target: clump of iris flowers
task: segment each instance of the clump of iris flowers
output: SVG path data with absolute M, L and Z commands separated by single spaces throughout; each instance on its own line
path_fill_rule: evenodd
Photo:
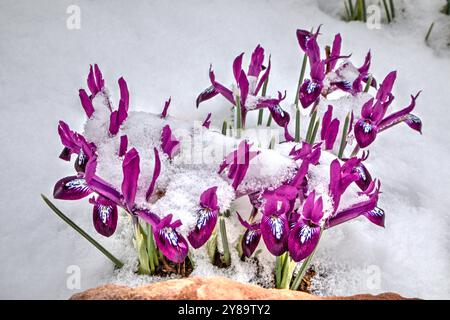
M 329 229 L 361 216 L 378 226 L 385 227 L 385 211 L 378 206 L 381 184 L 379 179 L 373 177 L 366 164 L 369 154 L 368 147 L 374 143 L 378 134 L 395 125 L 402 123 L 421 133 L 421 120 L 413 113 L 419 93 L 412 95 L 410 105 L 398 111 L 389 111 L 394 100 L 393 87 L 397 75 L 395 71 L 389 73 L 379 85 L 370 71 L 371 59 L 370 50 L 358 68 L 349 60 L 350 55 L 341 55 L 342 39 L 337 33 L 332 44 L 321 51 L 318 41 L 320 27 L 315 31 L 297 30 L 296 34 L 300 48 L 305 57 L 296 94 L 295 139 L 290 132 L 290 106 L 281 107 L 287 93 L 279 89 L 273 96 L 267 95 L 268 81 L 272 68 L 270 56 L 265 65 L 265 50 L 259 45 L 253 50 L 247 70 L 243 66 L 244 52 L 237 56 L 231 66 L 235 83 L 228 87 L 218 82 L 211 66 L 209 72 L 210 86 L 198 95 L 196 107 L 217 96 L 223 97 L 234 111 L 234 124 L 230 138 L 226 118 L 221 132 L 234 142 L 234 146 L 214 168 L 214 174 L 229 187 L 234 196 L 231 202 L 242 197 L 248 198 L 249 213 L 237 210 L 221 201 L 222 191 L 217 184 L 205 185 L 190 212 L 185 213 L 195 220 L 182 232 L 184 220 L 166 205 L 163 212 L 153 209 L 166 196 L 161 176 L 174 168 L 183 169 L 179 162 L 186 140 L 176 135 L 176 125 L 168 114 L 171 98 L 165 102 L 162 112 L 154 117 L 162 123 L 152 145 L 146 143 L 147 148 L 139 150 L 135 145 L 136 137 L 127 135 L 130 102 L 128 86 L 123 78 L 118 79 L 119 101 L 115 109 L 99 67 L 91 66 L 87 80 L 89 95 L 83 88 L 79 92 L 81 104 L 91 124 L 96 122 L 97 113 L 106 113 L 107 122 L 89 130 L 106 132 L 103 140 L 117 141 L 114 159 L 121 164 L 120 183 L 114 183 L 103 178 L 98 166 L 104 166 L 103 158 L 99 156 L 101 147 L 81 134 L 71 130 L 65 122 L 60 121 L 58 131 L 63 147 L 60 158 L 69 162 L 75 155 L 74 174 L 61 179 L 54 185 L 53 198 L 61 200 L 76 200 L 87 198 L 92 205 L 93 228 L 102 236 L 109 237 L 116 231 L 120 209 L 127 214 L 133 227 L 139 274 L 177 273 L 185 276 L 196 266 L 189 252 L 206 249 L 212 263 L 221 267 L 232 267 L 231 251 L 235 247 L 241 260 L 254 259 L 258 248 L 264 247 L 273 257 L 273 271 L 275 287 L 298 290 L 323 234 Z M 266 111 L 281 130 L 282 143 L 278 145 L 271 142 L 268 147 L 257 147 L 245 133 L 250 128 L 248 114 L 257 109 L 260 117 Z M 259 161 L 272 161 L 266 157 L 275 153 L 285 161 L 289 174 L 269 184 L 253 181 Z M 226 225 L 235 221 L 242 225 L 240 241 L 233 246 L 229 243 Z M 97 243 L 49 202 L 55 212 L 98 247 Z M 202 130 L 215 133 L 211 111 L 203 122 Z M 345 107 L 329 97 L 336 92 L 345 97 L 349 107 Z M 143 171 L 143 164 L 151 154 L 152 174 Z M 121 262 L 101 246 L 102 251 L 120 268 Z M 300 131 L 300 121 L 309 120 L 303 135 Z M 308 63 L 310 76 L 304 77 Z M 177 199 L 169 199 L 173 204 L 174 211 Z M 219 250 L 217 233 L 222 242 Z M 258 120 L 258 127 L 262 127 L 262 121 Z

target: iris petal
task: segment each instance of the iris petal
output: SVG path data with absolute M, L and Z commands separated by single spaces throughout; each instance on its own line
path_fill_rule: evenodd
M 91 194 L 92 190 L 87 184 L 84 178 L 77 176 L 68 176 L 58 181 L 55 185 L 53 195 L 55 199 L 70 200 L 76 200 L 81 199 Z

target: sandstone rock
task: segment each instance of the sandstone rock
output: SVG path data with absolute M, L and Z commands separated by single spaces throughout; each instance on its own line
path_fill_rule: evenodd
M 87 290 L 83 292 L 73 295 L 70 299 L 77 300 L 172 300 L 176 299 L 199 300 L 331 300 L 401 300 L 406 299 L 399 295 L 394 293 L 385 293 L 378 295 L 363 294 L 346 297 L 321 297 L 302 292 L 287 290 L 267 289 L 254 285 L 240 283 L 226 278 L 218 277 L 207 278 L 199 277 L 190 277 L 181 279 L 171 280 L 145 285 L 140 287 L 132 288 L 124 286 L 110 284 Z

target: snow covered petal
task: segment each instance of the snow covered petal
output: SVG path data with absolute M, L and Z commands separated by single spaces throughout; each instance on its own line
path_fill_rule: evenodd
M 211 85 L 199 94 L 196 100 L 196 107 L 198 108 L 200 104 L 201 103 L 212 98 L 218 94 L 220 93 L 215 89 L 214 85 Z

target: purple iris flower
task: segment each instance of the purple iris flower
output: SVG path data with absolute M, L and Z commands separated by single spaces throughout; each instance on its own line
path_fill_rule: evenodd
M 259 44 L 253 52 L 251 57 L 251 61 L 247 73 L 242 68 L 243 53 L 236 57 L 233 63 L 233 72 L 240 98 L 242 123 L 245 128 L 246 116 L 249 111 L 264 108 L 268 108 L 275 122 L 285 130 L 285 139 L 292 142 L 294 139 L 289 133 L 287 128 L 290 120 L 289 114 L 280 107 L 280 102 L 285 99 L 286 95 L 279 92 L 277 98 L 264 97 L 259 95 L 259 92 L 269 75 L 271 67 L 270 56 L 267 68 L 263 67 L 264 55 L 264 50 Z M 203 91 L 197 98 L 197 107 L 204 101 L 208 100 L 219 94 L 220 94 L 232 104 L 236 105 L 235 95 L 232 90 L 226 87 L 215 80 L 215 74 L 210 67 L 209 76 L 212 85 Z
M 321 230 L 320 222 L 323 216 L 323 202 L 320 196 L 315 202 L 315 192 L 313 191 L 308 196 L 305 202 L 304 202 L 301 216 L 290 232 L 288 240 L 288 245 L 290 256 L 294 261 L 298 262 L 309 256 L 313 252 L 319 241 Z
M 333 106 L 329 105 L 327 110 L 324 115 L 322 121 L 321 138 L 325 143 L 325 150 L 332 150 L 338 134 L 340 122 L 337 118 L 332 119 Z
M 314 34 L 305 30 L 297 30 L 297 36 L 300 47 L 309 58 L 310 68 L 310 79 L 306 79 L 300 87 L 299 92 L 299 99 L 303 108 L 307 108 L 312 104 L 317 101 L 324 87 L 324 80 L 327 73 L 331 71 L 331 67 L 334 67 L 338 59 L 348 57 L 350 56 L 340 56 L 341 40 L 340 34 L 336 35 L 330 55 L 327 59 L 321 60 L 320 55 L 320 49 L 317 43 L 317 38 L 319 34 L 320 26 Z
M 238 212 L 236 213 L 240 222 L 246 229 L 246 230 L 242 238 L 241 245 L 244 256 L 248 258 L 253 254 L 257 247 L 259 243 L 261 238 L 261 234 L 260 223 L 250 223 L 246 221 L 242 218 Z
M 393 71 L 386 76 L 377 93 L 375 103 L 373 98 L 366 102 L 363 106 L 361 112 L 361 117 L 355 124 L 354 129 L 355 137 L 359 146 L 362 148 L 369 146 L 376 138 L 377 134 L 399 123 L 404 122 L 413 129 L 421 133 L 422 124 L 421 119 L 411 113 L 415 106 L 415 102 L 420 93 L 420 92 L 413 96 L 411 96 L 411 101 L 410 105 L 399 111 L 385 117 L 388 108 L 394 98 L 391 92 L 396 76 L 396 72 Z
M 259 151 L 255 152 L 250 152 L 250 144 L 246 140 L 242 140 L 239 145 L 238 148 L 226 156 L 219 168 L 218 173 L 221 174 L 227 167 L 228 169 L 227 177 L 233 180 L 232 186 L 235 191 L 244 179 L 250 164 L 250 161 L 259 154 Z
M 210 237 L 216 225 L 218 217 L 219 209 L 217 202 L 217 194 L 216 196 L 217 187 L 212 187 L 203 192 L 200 197 L 200 208 L 197 212 L 197 221 L 195 226 L 193 230 L 189 233 L 188 238 L 190 244 L 195 248 L 200 248 L 204 244 L 205 244 Z
M 183 263 L 188 253 L 188 244 L 186 240 L 176 229 L 182 225 L 181 221 L 179 220 L 172 222 L 173 215 L 169 214 L 162 219 L 153 213 L 147 210 L 136 210 L 137 215 L 145 221 L 153 226 L 153 233 L 157 247 L 168 259 L 175 263 Z
M 89 119 L 95 111 L 93 106 L 92 101 L 96 94 L 102 91 L 104 87 L 104 80 L 101 72 L 97 64 L 94 64 L 94 70 L 91 64 L 90 69 L 87 80 L 88 87 L 92 95 L 88 95 L 84 89 L 79 89 L 79 95 L 82 106 L 85 111 Z
M 118 109 L 111 112 L 110 119 L 109 132 L 113 135 L 117 134 L 121 125 L 126 119 L 128 115 L 129 103 L 129 93 L 127 85 L 124 79 L 121 77 L 118 81 L 119 86 L 120 90 L 120 97 Z
M 373 180 L 367 190 L 362 192 L 369 197 L 369 199 L 355 204 L 347 208 L 338 211 L 329 217 L 328 218 L 325 224 L 325 229 L 330 228 L 358 217 L 362 215 L 366 216 L 371 222 L 380 226 L 384 227 L 384 222 L 385 218 L 384 211 L 377 207 L 378 198 L 380 191 L 380 183 Z
M 289 155 L 292 159 L 296 161 L 300 159 L 303 160 L 308 160 L 309 163 L 316 165 L 318 164 L 321 154 L 321 148 L 320 150 L 321 143 L 317 143 L 313 145 L 303 141 L 302 144 L 301 148 L 297 149 L 295 145 L 290 151 Z
M 167 117 L 168 111 L 171 101 L 171 97 L 169 97 L 169 98 L 165 103 L 163 110 L 160 116 L 163 120 L 164 119 Z
M 341 166 L 341 165 L 338 159 L 336 159 L 331 163 L 330 168 L 330 176 L 329 191 L 332 197 L 334 210 L 335 210 L 339 207 L 340 199 L 342 195 L 352 182 L 357 181 L 360 177 L 358 173 L 353 171 L 356 165 L 360 164 L 360 159 L 355 157 L 348 160 Z
M 180 151 L 180 142 L 172 133 L 172 131 L 169 125 L 167 125 L 163 127 L 161 135 L 161 148 L 165 154 L 170 158 L 168 159 L 173 159 L 176 154 Z
M 353 173 L 357 173 L 359 176 L 358 180 L 354 181 L 362 191 L 363 191 L 367 190 L 373 180 L 370 173 L 366 167 L 363 163 L 363 161 L 367 160 L 368 156 L 369 156 L 369 152 L 363 152 L 362 157 L 357 161 L 353 160 L 354 162 L 354 166 L 352 170 Z M 347 161 L 350 159 L 343 159 L 343 161 Z
M 266 196 L 263 213 L 260 225 L 262 237 L 267 248 L 273 255 L 278 256 L 286 252 L 288 245 L 288 238 L 290 229 L 289 224 L 289 219 L 288 215 L 291 208 L 288 199 L 281 198 L 276 194 L 274 195 Z M 284 190 L 288 195 L 297 194 L 297 190 L 294 188 L 289 190 Z

